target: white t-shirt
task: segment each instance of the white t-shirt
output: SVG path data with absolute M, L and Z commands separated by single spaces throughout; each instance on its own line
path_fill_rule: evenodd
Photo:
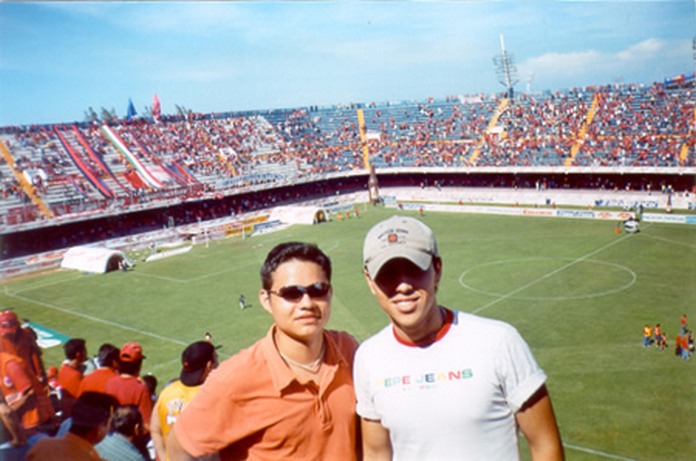
M 389 430 L 395 460 L 515 460 L 519 458 L 517 431 L 514 415 L 546 380 L 546 376 L 536 362 L 527 344 L 514 327 L 503 322 L 455 311 L 451 327 L 441 339 L 426 347 L 408 346 L 396 340 L 391 324 L 360 345 L 355 357 L 354 376 L 357 399 L 357 413 L 366 419 L 377 420 Z

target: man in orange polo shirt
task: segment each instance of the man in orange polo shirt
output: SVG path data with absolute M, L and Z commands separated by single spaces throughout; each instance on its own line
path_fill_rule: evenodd
M 352 365 L 357 342 L 349 333 L 324 329 L 329 319 L 332 293 L 330 260 L 316 245 L 294 242 L 278 244 L 268 254 L 261 271 L 262 288 L 259 293 L 260 304 L 272 315 L 274 323 L 265 337 L 221 364 L 204 383 L 199 393 L 179 416 L 169 435 L 166 446 L 170 460 L 186 460 L 219 452 L 221 460 L 242 459 L 354 460 L 358 458 L 356 403 L 352 378 Z

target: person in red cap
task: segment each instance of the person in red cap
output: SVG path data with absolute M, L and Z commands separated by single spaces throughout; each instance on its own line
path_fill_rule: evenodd
M 44 364 L 42 358 L 42 352 L 37 343 L 35 333 L 28 327 L 22 328 L 15 312 L 10 310 L 5 310 L 0 313 L 0 349 L 4 350 L 21 358 L 29 368 L 29 371 L 33 373 L 42 384 L 46 384 L 46 374 Z
M 0 351 L 0 392 L 9 407 L 21 422 L 29 437 L 41 433 L 52 434 L 57 427 L 57 422 L 54 417 L 54 408 L 42 384 L 22 359 L 15 355 L 5 351 Z
M 215 346 L 209 341 L 197 341 L 186 347 L 181 356 L 182 366 L 179 379 L 172 382 L 163 389 L 158 398 L 151 419 L 150 425 L 151 437 L 159 460 L 166 460 L 165 447 L 167 437 L 178 416 L 185 407 L 198 393 L 201 386 L 212 370 L 218 366 L 218 359 Z
M 131 342 L 123 345 L 120 351 L 119 358 L 119 375 L 112 378 L 106 383 L 105 390 L 106 393 L 115 397 L 119 401 L 120 405 L 136 405 L 141 413 L 144 422 L 146 426 L 146 432 L 149 432 L 149 423 L 151 416 L 153 404 L 150 392 L 148 388 L 139 378 L 143 359 L 145 359 L 141 345 L 136 342 Z

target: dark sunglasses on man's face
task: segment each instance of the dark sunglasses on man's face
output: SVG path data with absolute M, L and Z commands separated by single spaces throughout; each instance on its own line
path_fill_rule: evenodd
M 305 286 L 294 285 L 282 287 L 278 291 L 268 290 L 267 291 L 272 294 L 280 297 L 289 302 L 296 302 L 301 300 L 306 293 L 311 298 L 318 298 L 326 296 L 332 285 L 322 282 L 318 282 L 311 285 Z

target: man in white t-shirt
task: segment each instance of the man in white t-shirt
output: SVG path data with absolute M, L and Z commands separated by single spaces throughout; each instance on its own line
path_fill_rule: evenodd
M 448 309 L 437 304 L 436 293 L 442 273 L 442 262 L 432 230 L 416 218 L 395 216 L 377 224 L 368 232 L 364 244 L 365 277 L 380 306 L 390 317 L 391 323 L 360 346 L 355 359 L 354 377 L 365 459 L 426 460 L 519 460 L 518 427 L 523 431 L 534 460 L 563 460 L 564 453 L 550 398 L 545 385 L 546 376 L 537 363 L 529 347 L 516 329 L 506 323 Z

